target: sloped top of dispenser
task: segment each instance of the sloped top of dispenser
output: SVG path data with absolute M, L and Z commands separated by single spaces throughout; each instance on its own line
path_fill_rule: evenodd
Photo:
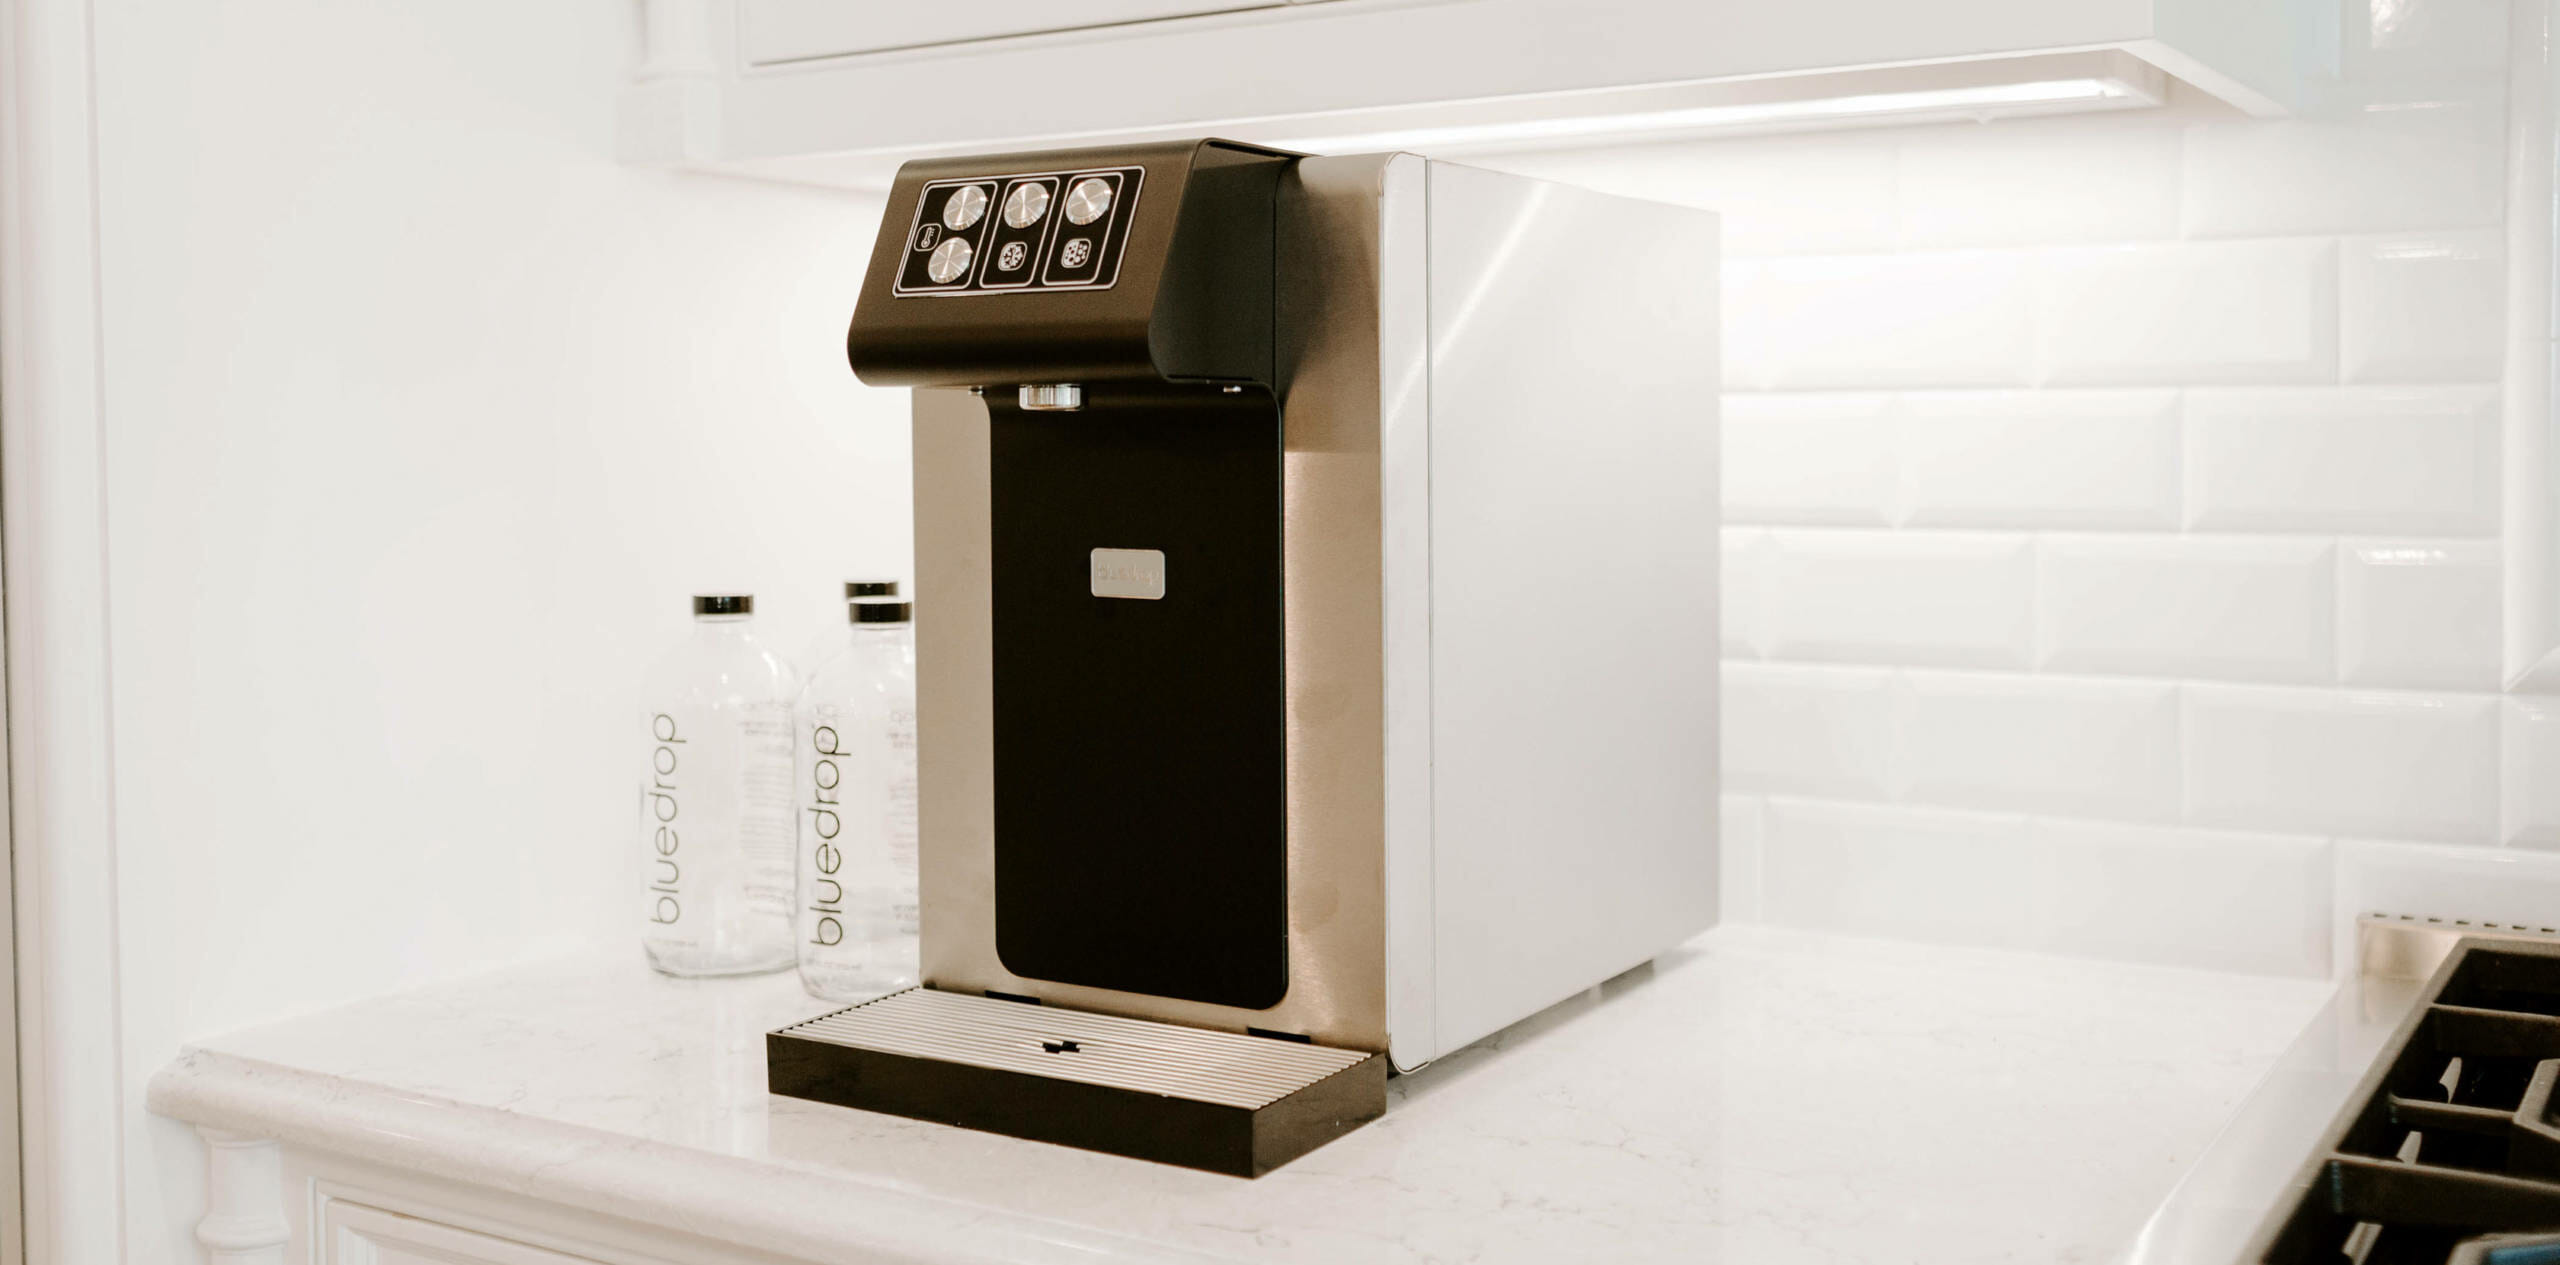
M 1135 381 L 1271 382 L 1272 376 L 1273 196 L 1291 154 L 1233 141 L 1194 140 L 1156 144 L 918 160 L 900 168 L 847 337 L 848 362 L 865 383 L 886 386 L 1007 386 L 1024 383 Z

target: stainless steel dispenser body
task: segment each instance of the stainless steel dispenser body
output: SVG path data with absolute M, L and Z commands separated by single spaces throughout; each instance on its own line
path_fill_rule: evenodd
M 1717 907 L 1717 242 L 1714 216 L 1399 154 L 1307 158 L 1204 145 L 936 161 L 901 175 L 853 342 L 866 379 L 913 383 L 923 955 L 925 987 L 1370 1051 L 1407 1070 L 1645 961 L 1713 923 Z M 950 236 L 926 230 L 959 185 L 981 180 L 990 218 L 1029 179 L 1052 201 L 1099 171 L 1122 172 L 1121 283 L 1163 285 L 1145 340 L 1158 375 L 1076 363 L 1077 349 L 999 352 L 1030 364 L 949 362 L 906 376 L 865 366 L 864 320 L 893 309 L 906 321 L 1002 323 L 1013 348 L 1043 348 L 1034 317 L 999 314 L 1036 296 L 986 292 L 1005 228 L 978 230 L 966 292 L 906 293 L 897 282 Z M 1207 302 L 1260 303 L 1248 282 L 1211 281 L 1187 299 L 1144 256 L 1203 249 L 1214 200 L 1185 205 L 1178 230 L 1147 222 L 1215 160 L 1249 166 L 1270 200 L 1269 373 L 1182 372 L 1168 329 Z M 1190 659 L 1234 650 L 1197 628 L 1246 629 L 1237 689 Z M 1219 613 L 1176 628 L 1177 603 L 1214 593 Z M 1188 538 L 1186 514 L 1223 521 L 1217 549 Z M 1076 411 L 1053 392 L 1026 410 L 1020 387 L 1076 384 Z M 1008 259 L 1063 259 L 1062 228 Z M 1256 337 L 1251 312 L 1203 339 Z M 1115 657 L 1121 637 L 1158 637 L 1144 654 Z M 884 335 L 873 363 L 912 354 Z

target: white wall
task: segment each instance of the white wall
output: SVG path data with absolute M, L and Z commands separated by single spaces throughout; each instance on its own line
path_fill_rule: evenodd
M 694 585 L 748 585 L 782 647 L 795 651 L 819 631 L 848 574 L 905 574 L 909 552 L 904 397 L 859 389 L 844 367 L 841 344 L 878 207 L 837 195 L 621 168 L 611 160 L 614 95 L 633 58 L 632 3 L 200 4 L 101 0 L 96 6 L 98 145 L 128 1260 L 192 1260 L 199 1144 L 139 1107 L 141 1085 L 189 1037 L 525 955 L 577 937 L 627 937 L 633 685 L 645 657 L 682 636 Z
M 2499 450 L 2507 5 L 2500 0 L 2344 1 L 2343 75 L 2310 118 L 2257 123 L 2183 91 L 2168 108 L 2117 115 L 1522 155 L 1493 165 L 1717 209 L 1727 215 L 1725 765 L 1733 915 L 1856 931 L 2305 973 L 2328 970 L 2338 915 L 2394 894 L 2357 879 L 2384 839 L 2491 849 L 2560 846 L 2560 711 L 2500 695 Z

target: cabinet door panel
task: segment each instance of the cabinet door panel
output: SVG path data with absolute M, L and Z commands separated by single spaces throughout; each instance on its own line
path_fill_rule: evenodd
M 327 1203 L 322 1226 L 322 1259 L 325 1265 L 600 1265 L 592 1260 L 355 1203 L 333 1200 Z
M 1103 26 L 1249 9 L 1279 7 L 1285 0 L 978 0 L 963 4 L 896 2 L 847 3 L 842 0 L 747 0 L 739 6 L 740 44 L 747 62 L 758 65 Z

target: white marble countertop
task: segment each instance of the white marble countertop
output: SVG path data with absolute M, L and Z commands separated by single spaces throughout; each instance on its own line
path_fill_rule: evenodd
M 2304 1191 L 2294 1182 L 2314 1149 L 2426 987 L 2425 980 L 2363 976 L 2342 985 L 2307 1024 L 2147 1223 L 2123 1265 L 2180 1265 L 2237 1261 L 2271 1208 L 2291 1205 Z
M 2333 991 L 2329 984 L 1734 927 L 1712 932 L 1641 970 L 1391 1084 L 1388 1115 L 1258 1181 L 1235 1179 L 770 1096 L 763 1089 L 762 1033 L 824 1010 L 787 975 L 724 983 L 663 980 L 631 954 L 556 959 L 199 1042 L 151 1083 L 150 1106 L 161 1114 L 809 1259 L 1019 1260 L 1084 1259 L 1363 1261 L 2107 1262 L 2123 1257 L 2149 1215 Z

